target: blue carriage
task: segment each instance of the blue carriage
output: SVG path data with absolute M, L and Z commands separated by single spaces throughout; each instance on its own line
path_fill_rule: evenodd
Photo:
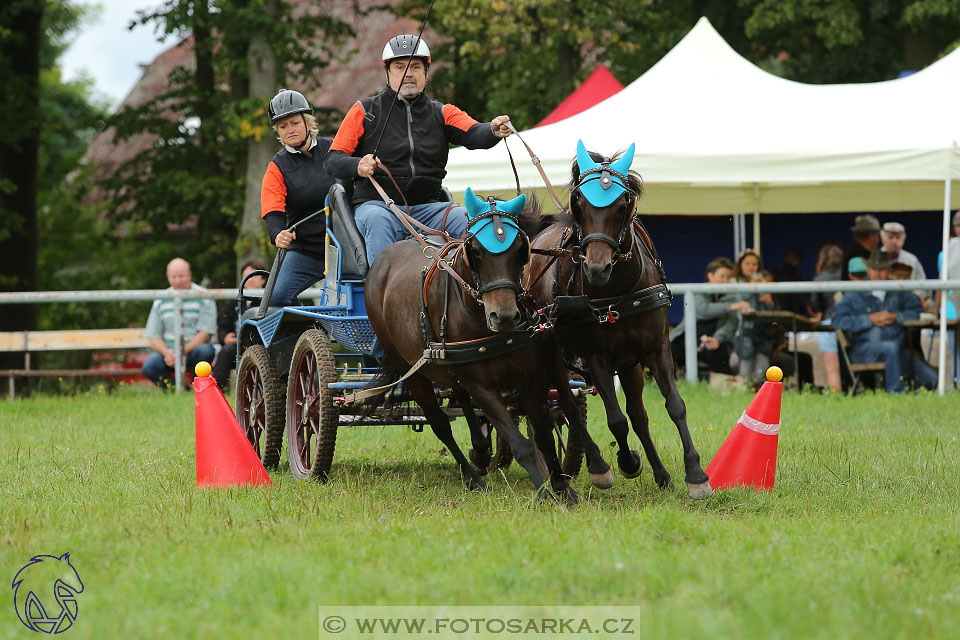
M 368 268 L 363 238 L 355 223 L 349 194 L 341 184 L 335 184 L 330 190 L 326 215 L 326 275 L 318 304 L 305 306 L 267 307 L 283 254 L 279 254 L 271 273 L 257 272 L 247 275 L 269 275 L 263 299 L 244 296 L 241 282 L 240 297 L 259 304 L 242 314 L 238 333 L 236 411 L 239 423 L 266 467 L 278 466 L 286 432 L 286 449 L 292 475 L 298 479 L 325 478 L 331 468 L 339 426 L 408 425 L 420 432 L 426 421 L 422 411 L 399 384 L 374 406 L 349 399 L 348 394 L 368 384 L 378 372 L 378 361 L 373 355 L 374 332 L 367 316 L 364 301 L 364 281 Z M 559 438 L 558 449 L 566 474 L 575 475 L 582 462 L 580 444 Z M 450 389 L 436 388 L 436 392 L 451 420 L 463 415 L 463 409 L 454 403 Z M 497 438 L 491 468 L 508 466 L 512 458 L 504 440 Z M 580 394 L 581 412 L 586 418 L 585 384 L 573 382 Z M 559 409 L 553 409 L 559 435 L 566 422 Z

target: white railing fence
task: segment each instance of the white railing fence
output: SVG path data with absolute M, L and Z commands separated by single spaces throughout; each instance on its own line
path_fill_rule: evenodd
M 863 291 L 920 290 L 926 291 L 960 289 L 960 280 L 888 280 L 884 281 L 831 281 L 813 282 L 809 281 L 768 283 L 677 283 L 668 285 L 673 294 L 684 296 L 684 344 L 687 381 L 697 381 L 697 345 L 695 293 L 797 293 Z M 209 298 L 217 300 L 236 299 L 237 289 L 210 289 L 203 292 L 158 290 L 69 291 L 25 292 L 0 293 L 0 305 L 70 302 L 152 301 L 158 299 L 173 299 L 177 317 L 175 346 L 176 360 L 176 392 L 180 394 L 183 377 L 183 361 L 181 352 L 182 304 L 183 299 Z M 938 391 L 942 396 L 946 387 L 946 340 L 941 338 L 939 353 L 939 376 Z M 940 314 L 940 336 L 946 336 L 946 296 L 943 296 Z M 304 291 L 299 297 L 306 299 L 320 298 L 324 290 L 316 288 Z M 262 290 L 246 290 L 247 295 L 262 296 Z

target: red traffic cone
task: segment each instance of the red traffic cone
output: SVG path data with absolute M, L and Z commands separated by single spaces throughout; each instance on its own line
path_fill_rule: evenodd
M 759 490 L 772 491 L 774 485 L 780 418 L 782 383 L 782 371 L 777 367 L 769 367 L 766 373 L 766 381 L 706 469 L 712 489 L 718 489 L 747 485 Z
M 210 373 L 211 368 L 208 362 L 199 362 L 196 367 L 196 375 L 194 379 L 196 428 L 196 486 L 225 488 L 230 486 L 257 485 L 273 485 L 270 477 L 238 423 L 231 408 Z

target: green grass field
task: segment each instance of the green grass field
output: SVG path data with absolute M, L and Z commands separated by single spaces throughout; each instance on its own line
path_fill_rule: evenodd
M 608 492 L 593 491 L 584 472 L 574 483 L 584 502 L 571 510 L 534 500 L 530 481 L 515 464 L 502 476 L 487 476 L 491 491 L 481 495 L 466 493 L 452 459 L 433 435 L 398 427 L 341 429 L 332 476 L 328 484 L 294 483 L 285 468 L 273 473 L 273 489 L 215 491 L 194 489 L 193 395 L 165 396 L 146 389 L 68 397 L 38 397 L 0 405 L 0 435 L 6 452 L 0 460 L 0 561 L 7 584 L 32 555 L 69 553 L 84 583 L 77 622 L 63 637 L 74 638 L 305 638 L 318 637 L 319 605 L 629 605 L 640 620 L 636 635 L 648 638 L 956 638 L 960 632 L 960 394 L 846 397 L 784 394 L 776 488 L 771 494 L 733 489 L 701 502 L 690 502 L 683 490 L 680 442 L 653 383 L 646 393 L 654 438 L 678 488 L 670 493 L 657 490 L 647 467 L 639 480 L 622 479 Z M 694 440 L 706 465 L 753 396 L 749 392 L 714 393 L 703 387 L 682 386 Z M 9 587 L 0 615 L 0 638 L 31 636 L 16 618 Z M 590 399 L 591 430 L 612 465 L 615 456 L 598 401 Z M 466 428 L 457 429 L 459 442 L 468 449 Z

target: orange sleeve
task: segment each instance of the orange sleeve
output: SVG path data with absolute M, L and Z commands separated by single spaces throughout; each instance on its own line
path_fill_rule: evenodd
M 444 124 L 455 127 L 463 131 L 466 131 L 479 122 L 460 109 L 453 104 L 447 104 L 443 105 Z
M 364 108 L 358 100 L 349 110 L 343 120 L 330 146 L 330 151 L 342 151 L 350 157 L 354 153 L 364 132 Z
M 266 217 L 268 213 L 276 211 L 281 212 L 286 212 L 286 199 L 287 191 L 283 177 L 278 167 L 275 162 L 271 161 L 268 166 L 262 181 L 261 190 L 261 218 Z

